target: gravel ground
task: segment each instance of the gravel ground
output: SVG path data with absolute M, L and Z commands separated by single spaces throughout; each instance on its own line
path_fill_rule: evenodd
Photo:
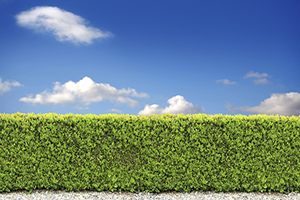
M 27 191 L 18 191 L 7 193 L 0 193 L 0 199 L 3 200 L 9 199 L 12 200 L 81 200 L 85 199 L 92 200 L 107 200 L 111 199 L 120 200 L 155 200 L 153 199 L 162 200 L 236 200 L 240 199 L 265 200 L 300 200 L 300 194 L 293 193 L 287 194 L 289 195 L 278 193 L 258 193 L 232 192 L 222 193 L 224 192 L 217 193 L 213 191 L 206 192 L 194 191 L 190 193 L 169 192 L 157 193 L 141 193 L 137 194 L 128 192 L 103 192 L 83 191 L 75 192 L 57 191 L 39 190 L 35 190 L 30 194 L 26 195 Z

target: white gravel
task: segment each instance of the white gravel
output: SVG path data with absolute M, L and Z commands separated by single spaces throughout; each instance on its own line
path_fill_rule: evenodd
M 190 193 L 169 192 L 155 193 L 139 193 L 139 194 L 128 192 L 103 192 L 83 191 L 75 192 L 57 191 L 39 190 L 35 190 L 30 194 L 25 194 L 29 191 L 22 190 L 8 193 L 0 193 L 0 199 L 3 200 L 9 199 L 12 200 L 81 200 L 85 199 L 96 200 L 106 200 L 110 199 L 123 200 L 152 200 L 156 199 L 163 200 L 226 200 L 248 199 L 257 200 L 300 200 L 300 195 L 298 192 L 297 194 L 293 192 L 287 195 L 279 193 L 258 193 L 232 192 L 222 193 L 224 192 L 217 193 L 213 191 L 203 192 L 198 191 L 194 191 Z

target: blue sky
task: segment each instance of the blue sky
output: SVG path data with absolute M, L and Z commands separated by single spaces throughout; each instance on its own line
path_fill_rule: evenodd
M 93 114 L 123 114 L 136 115 L 163 114 L 168 112 L 172 114 L 192 114 L 203 113 L 209 115 L 221 114 L 235 115 L 239 114 L 248 116 L 257 114 L 293 116 L 300 116 L 300 38 L 299 13 L 300 1 L 296 0 L 283 1 L 267 0 L 236 1 L 232 0 L 207 0 L 183 1 L 169 0 L 159 1 L 115 0 L 105 1 L 87 0 L 83 1 L 33 0 L 20 1 L 16 0 L 0 0 L 0 79 L 0 113 L 12 114 L 18 112 L 22 113 Z

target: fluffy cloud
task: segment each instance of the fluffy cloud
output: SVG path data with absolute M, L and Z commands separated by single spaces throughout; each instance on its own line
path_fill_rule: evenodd
M 100 38 L 104 38 L 113 36 L 113 34 L 109 32 L 104 33 L 100 30 L 96 28 L 84 26 L 86 25 L 87 21 L 79 16 L 56 7 L 45 6 L 43 7 L 35 7 L 27 11 L 23 11 L 16 16 L 17 23 L 21 26 L 36 30 L 37 31 L 41 31 L 45 30 L 53 33 L 58 41 L 70 41 L 76 44 L 81 43 L 85 43 L 90 44 L 93 39 Z
M 112 102 L 112 101 L 116 101 L 116 102 L 128 104 L 131 108 L 140 105 L 137 101 L 130 98 L 124 96 L 131 94 L 132 97 L 149 98 L 148 94 L 142 93 L 138 93 L 133 89 L 124 90 L 126 89 L 117 90 L 115 87 L 113 87 L 108 84 L 96 83 L 88 77 L 84 77 L 84 78 L 76 83 L 69 81 L 61 86 L 59 82 L 55 82 L 55 85 L 53 89 L 53 93 L 49 93 L 46 91 L 36 95 L 33 99 L 31 94 L 29 97 L 24 97 L 19 100 L 25 102 L 29 103 L 52 104 L 61 104 L 74 103 L 79 102 L 88 105 L 92 102 L 99 102 L 107 99 Z
M 239 109 L 241 111 L 248 112 L 256 114 L 277 115 L 292 116 L 292 115 L 296 116 L 300 116 L 300 93 L 291 92 L 289 93 L 281 93 L 283 94 L 276 93 L 272 93 L 271 97 L 261 102 L 259 106 L 249 107 L 250 106 L 239 107 L 235 107 L 228 102 L 224 107 L 232 113 L 236 113 Z M 156 104 L 150 105 L 147 104 L 144 109 L 138 113 L 138 115 L 161 114 L 169 113 L 172 114 L 178 114 L 182 113 L 186 115 L 187 114 L 195 114 L 200 113 L 199 106 L 193 106 L 193 104 L 186 101 L 183 96 L 178 95 L 167 100 L 170 106 L 165 108 L 159 108 L 159 105 Z M 202 105 L 202 112 L 206 113 L 206 112 Z
M 180 95 L 178 95 L 171 98 L 167 101 L 170 105 L 171 106 L 164 108 L 166 109 L 160 108 L 159 109 L 159 105 L 155 104 L 154 104 L 150 106 L 147 104 L 144 109 L 137 114 L 139 115 L 160 114 L 170 113 L 171 114 L 180 114 L 182 113 L 186 115 L 187 114 L 196 114 L 200 111 L 198 106 L 193 106 L 193 104 L 186 101 L 184 97 Z
M 273 93 L 270 98 L 267 99 L 261 102 L 260 105 L 252 107 L 247 106 L 241 107 L 232 108 L 233 106 L 229 103 L 227 103 L 225 107 L 232 113 L 234 113 L 238 110 L 239 110 L 252 113 L 257 113 L 270 115 L 274 114 L 275 115 L 281 115 L 290 116 L 294 115 L 295 116 L 299 116 L 300 112 L 300 93 L 295 92 L 291 92 L 289 93 Z
M 0 77 L 0 94 L 1 94 L 10 90 L 11 88 L 11 86 L 17 87 L 18 86 L 22 86 L 19 82 L 13 81 L 15 82 L 10 82 L 6 81 L 2 83 L 2 79 Z
M 74 103 L 78 102 L 87 105 L 93 102 L 100 102 L 107 99 L 112 102 L 124 103 L 132 107 L 139 106 L 138 102 L 126 96 L 131 95 L 132 97 L 149 98 L 148 94 L 142 93 L 138 93 L 133 89 L 122 89 L 118 90 L 108 84 L 96 83 L 88 77 L 85 77 L 76 83 L 69 81 L 61 86 L 59 82 L 55 82 L 55 86 L 53 88 L 53 93 L 49 93 L 45 91 L 40 94 L 36 94 L 34 99 L 32 96 L 20 98 L 19 100 L 28 103 L 53 104 L 61 104 Z M 290 92 L 288 93 L 273 93 L 270 98 L 268 98 L 263 101 L 257 106 L 251 107 L 247 106 L 239 107 L 235 107 L 228 102 L 224 107 L 232 113 L 236 113 L 238 110 L 255 114 L 259 114 L 293 116 L 299 116 L 300 112 L 300 93 L 294 92 Z M 162 114 L 168 113 L 173 114 L 195 114 L 201 112 L 198 106 L 186 101 L 184 97 L 179 94 L 168 99 L 167 103 L 170 104 L 169 107 L 161 108 L 157 104 L 145 105 L 143 110 L 139 111 L 137 115 Z M 12 86 L 22 86 L 18 81 L 11 82 L 5 81 L 3 84 L 0 77 L 0 94 L 9 91 Z M 266 74 L 261 74 L 250 72 L 244 78 L 259 78 L 269 76 Z M 253 83 L 260 82 L 259 84 L 265 84 L 269 81 L 261 81 L 262 79 L 257 80 L 252 80 L 255 82 Z M 123 112 L 112 108 L 113 112 L 121 113 Z M 223 82 L 225 84 L 230 84 L 230 80 Z M 202 105 L 202 112 L 206 112 Z M 82 109 L 84 108 L 78 107 L 76 109 Z

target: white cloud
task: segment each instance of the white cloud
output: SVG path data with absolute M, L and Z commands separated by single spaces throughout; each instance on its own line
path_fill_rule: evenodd
M 259 72 L 254 73 L 251 71 L 247 73 L 245 77 L 244 75 L 244 79 L 251 78 L 255 77 L 253 78 L 269 77 L 267 76 L 272 77 L 265 73 L 261 74 L 257 73 Z M 257 85 L 258 84 L 266 84 L 271 83 L 265 78 L 261 79 L 257 79 L 252 81 Z
M 118 90 L 108 84 L 96 83 L 88 77 L 85 77 L 76 83 L 69 81 L 61 86 L 59 82 L 55 82 L 55 86 L 53 88 L 53 94 L 46 91 L 36 95 L 35 98 L 28 97 L 24 97 L 18 100 L 29 103 L 54 104 L 81 103 L 87 105 L 93 102 L 99 102 L 107 99 L 111 102 L 124 103 L 132 107 L 139 106 L 138 102 L 126 96 L 131 95 L 131 97 L 150 98 L 146 93 L 138 93 L 132 88 Z M 249 112 L 256 114 L 278 115 L 291 116 L 300 116 L 300 93 L 294 92 L 290 92 L 288 93 L 273 93 L 270 98 L 264 100 L 257 106 L 252 107 L 246 106 L 240 107 L 236 107 L 228 103 L 224 107 L 232 113 L 239 111 Z M 200 110 L 198 106 L 186 101 L 184 97 L 180 95 L 178 95 L 169 99 L 167 102 L 170 106 L 165 108 L 161 108 L 156 104 L 148 105 L 144 106 L 144 109 L 138 112 L 138 115 L 161 114 L 169 113 L 172 114 L 197 114 Z M 13 82 L 7 82 L 2 83 L 0 77 L 0 92 L 5 92 L 9 91 L 11 86 L 21 86 L 21 84 L 15 81 Z M 249 72 L 245 78 L 252 77 L 259 78 L 269 76 L 266 74 L 259 75 L 261 74 Z M 122 113 L 122 111 L 111 109 L 112 112 Z M 257 81 L 261 84 L 265 84 L 269 81 Z M 229 80 L 225 79 L 224 84 L 230 84 Z M 88 107 L 84 108 L 77 106 L 76 109 L 88 109 Z M 207 113 L 202 105 L 202 112 Z
M 84 77 L 84 78 L 76 83 L 70 81 L 66 83 L 61 86 L 59 82 L 55 82 L 55 86 L 53 88 L 53 93 L 49 93 L 46 91 L 36 95 L 33 99 L 31 94 L 29 97 L 24 97 L 19 100 L 25 102 L 29 103 L 52 104 L 60 104 L 75 103 L 79 102 L 88 105 L 92 102 L 99 102 L 107 99 L 112 102 L 113 101 L 127 104 L 131 107 L 139 106 L 138 102 L 130 98 L 123 96 L 131 94 L 132 97 L 150 98 L 146 93 L 138 93 L 133 89 L 128 88 L 128 90 L 123 89 L 119 90 L 113 87 L 108 84 L 96 83 L 88 77 Z
M 261 74 L 260 74 L 257 72 L 255 72 L 255 73 L 251 71 L 247 73 L 245 77 L 244 75 L 244 80 L 246 78 L 253 77 L 258 78 L 262 77 L 266 77 L 269 76 L 269 75 L 265 73 Z
M 36 30 L 37 31 L 43 31 L 44 29 L 53 33 L 58 41 L 70 41 L 76 44 L 81 43 L 85 43 L 90 44 L 93 39 L 100 38 L 112 37 L 113 35 L 112 33 L 108 32 L 105 33 L 100 30 L 96 28 L 84 26 L 89 22 L 79 16 L 56 7 L 44 6 L 39 7 L 30 8 L 30 10 L 22 12 L 16 15 L 17 23 L 21 26 Z
M 232 113 L 236 113 L 237 110 L 239 110 L 252 113 L 272 115 L 277 115 L 293 116 L 291 115 L 299 116 L 300 114 L 300 94 L 295 92 L 289 92 L 291 93 L 287 93 L 279 94 L 273 93 L 270 98 L 267 99 L 262 102 L 261 102 L 259 106 L 249 107 L 250 106 L 239 107 L 235 107 L 229 103 L 228 102 L 224 107 Z M 273 85 L 265 78 L 261 78 L 264 77 L 273 77 L 266 73 L 260 74 L 257 72 L 253 73 L 255 72 L 249 71 L 244 77 L 244 79 L 251 78 L 257 78 L 259 79 L 252 80 L 256 85 L 261 84 L 261 85 L 265 84 L 269 84 Z M 236 84 L 236 82 L 231 82 L 227 79 L 223 79 L 221 80 L 217 80 L 217 83 L 222 82 L 226 85 L 229 85 Z
M 159 108 L 159 105 L 155 104 L 154 104 L 150 106 L 147 104 L 144 109 L 137 114 L 140 115 L 159 114 L 171 113 L 169 114 L 180 114 L 182 113 L 186 115 L 187 114 L 194 114 L 199 113 L 199 107 L 197 106 L 193 106 L 193 104 L 186 101 L 184 97 L 180 95 L 178 95 L 171 98 L 167 101 L 170 105 L 170 106 L 164 109 L 163 108 Z
M 300 93 L 295 92 L 292 92 L 288 93 L 273 93 L 270 98 L 267 99 L 261 102 L 259 106 L 250 107 L 248 106 L 232 108 L 230 107 L 234 107 L 229 103 L 227 103 L 225 107 L 233 113 L 235 113 L 237 109 L 238 110 L 253 113 L 271 115 L 279 115 L 290 116 L 294 115 L 295 116 L 299 116 L 300 114 Z
M 237 83 L 235 82 L 231 82 L 227 79 L 222 79 L 220 80 L 215 81 L 218 82 L 216 83 L 222 82 L 226 85 L 232 85 Z
M 267 99 L 258 106 L 252 107 L 247 106 L 243 107 L 236 108 L 228 102 L 225 106 L 226 110 L 227 108 L 231 113 L 235 113 L 238 110 L 254 113 L 261 114 L 268 114 L 270 115 L 275 114 L 289 116 L 295 115 L 296 116 L 300 115 L 300 94 L 295 92 L 280 94 L 272 94 L 271 98 Z M 168 100 L 168 103 L 172 105 L 166 108 L 159 108 L 159 105 L 156 104 L 150 105 L 147 104 L 144 109 L 138 113 L 138 115 L 161 114 L 168 113 L 177 114 L 181 113 L 186 114 L 199 113 L 199 109 L 198 106 L 194 106 L 190 103 L 185 100 L 183 96 L 178 95 Z M 271 77 L 265 73 L 261 74 L 250 71 L 244 77 L 244 79 L 248 78 L 252 78 Z M 266 84 L 271 83 L 265 78 L 261 79 L 252 80 L 256 84 Z M 221 82 L 226 85 L 232 85 L 237 83 L 235 82 L 231 82 L 227 79 L 216 80 L 217 83 Z M 202 107 L 202 112 L 206 113 L 203 106 Z
M 112 112 L 122 113 L 122 111 L 115 109 L 111 109 Z
M 17 87 L 20 86 L 24 86 L 19 83 L 20 82 L 13 81 L 15 82 L 10 82 L 6 81 L 3 83 L 2 84 L 2 80 L 0 77 L 0 94 L 1 94 L 10 90 L 11 88 L 11 86 Z
M 253 80 L 253 81 L 256 85 L 259 84 L 266 84 L 270 82 L 268 80 L 264 78 L 265 79 L 261 79 Z
M 265 73 L 261 74 L 260 74 L 257 72 L 255 72 L 255 73 L 251 71 L 247 73 L 244 77 L 244 79 L 251 78 L 257 78 L 259 79 L 252 80 L 256 85 L 261 84 L 272 84 L 265 78 L 260 78 L 263 77 L 273 77 Z M 220 82 L 226 85 L 233 85 L 237 83 L 235 82 L 231 82 L 227 79 L 223 79 L 215 81 L 219 84 L 219 82 Z
M 74 107 L 73 108 L 80 110 L 86 110 L 90 108 L 87 107 L 83 108 L 77 105 Z

